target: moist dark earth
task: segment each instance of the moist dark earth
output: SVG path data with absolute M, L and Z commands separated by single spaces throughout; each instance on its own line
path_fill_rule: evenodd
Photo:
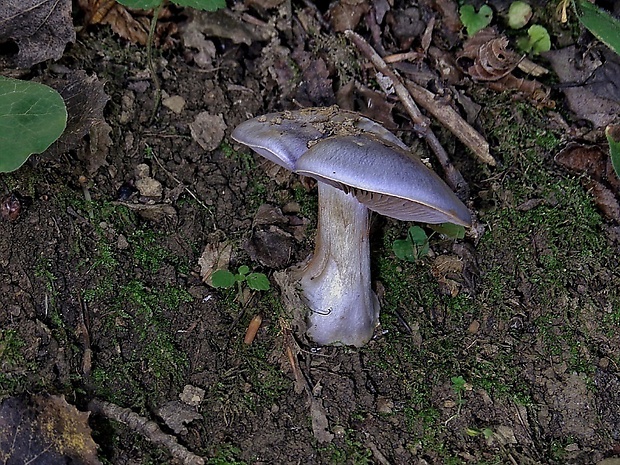
M 202 31 L 200 45 L 189 45 L 188 25 L 207 21 L 199 14 L 175 11 L 180 30 L 157 38 L 153 61 L 161 86 L 161 106 L 147 64 L 145 48 L 116 35 L 106 26 L 85 26 L 75 11 L 78 37 L 60 61 L 31 69 L 29 76 L 45 82 L 70 81 L 80 72 L 92 79 L 86 102 L 104 109 L 89 134 L 69 149 L 33 156 L 25 166 L 0 178 L 3 195 L 15 192 L 24 207 L 16 221 L 0 221 L 0 396 L 4 397 L 45 393 L 60 395 L 84 412 L 95 399 L 126 408 L 150 420 L 194 454 L 213 464 L 548 464 L 614 464 L 620 460 L 620 276 L 618 224 L 597 207 L 584 177 L 559 167 L 553 157 L 571 141 L 603 144 L 602 130 L 572 115 L 559 91 L 550 93 L 556 108 L 530 100 L 517 91 L 496 92 L 463 76 L 443 98 L 465 114 L 458 97 L 479 110 L 469 121 L 483 134 L 499 164 L 494 168 L 479 161 L 436 120 L 432 127 L 469 186 L 467 204 L 476 220 L 463 239 L 449 239 L 422 224 L 429 236 L 430 253 L 412 263 L 395 257 L 392 242 L 406 237 L 409 224 L 374 215 L 371 228 L 373 284 L 383 307 L 375 337 L 364 348 L 314 347 L 297 332 L 273 275 L 306 259 L 313 249 L 317 204 L 315 185 L 270 164 L 229 137 L 236 124 L 268 112 L 338 104 L 376 118 L 442 172 L 396 97 L 382 92 L 374 69 L 324 16 L 326 11 L 298 2 L 249 2 L 235 5 L 228 35 Z M 183 463 L 165 447 L 153 446 L 140 430 L 96 411 L 88 418 L 101 462 L 114 464 Z M 449 55 L 462 46 L 462 38 L 449 32 L 436 2 L 391 5 L 386 20 L 378 24 L 384 55 L 419 48 L 424 27 L 403 32 L 401 17 L 412 8 L 437 20 L 431 44 Z M 271 290 L 215 289 L 204 280 L 209 261 L 234 272 L 244 264 L 270 278 Z M 415 66 L 401 67 L 401 74 L 437 90 L 437 61 L 421 55 Z M 246 329 L 255 315 L 262 315 L 262 324 L 252 344 L 243 343 Z M 355 30 L 367 38 L 374 34 L 363 14 Z

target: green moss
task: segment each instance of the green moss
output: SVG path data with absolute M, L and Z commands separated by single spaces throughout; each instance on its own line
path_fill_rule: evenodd
M 211 458 L 207 459 L 206 465 L 246 465 L 246 462 L 237 459 L 241 452 L 238 448 L 232 445 L 228 444 L 220 444 L 215 452 Z
M 22 350 L 27 343 L 18 335 L 17 331 L 3 328 L 0 332 L 0 396 L 15 391 L 24 381 L 24 377 L 23 368 L 26 363 L 22 354 Z
M 310 192 L 302 186 L 300 185 L 294 189 L 294 197 L 295 201 L 299 204 L 301 209 L 300 212 L 302 216 L 309 219 L 311 223 L 315 224 L 318 216 L 318 196 L 314 193 Z
M 239 164 L 243 172 L 249 174 L 255 169 L 256 165 L 254 156 L 250 150 L 235 151 L 232 147 L 228 142 L 225 141 L 220 144 L 219 150 L 223 153 L 225 157 L 235 161 Z
M 153 273 L 157 272 L 167 259 L 171 258 L 171 253 L 165 248 L 160 245 L 161 235 L 150 229 L 140 229 L 131 234 L 127 239 L 132 248 L 134 259 L 139 266 L 146 271 Z
M 349 430 L 345 432 L 344 438 L 338 438 L 326 447 L 318 448 L 320 454 L 327 463 L 335 465 L 345 464 L 360 465 L 374 464 L 372 451 L 365 446 L 362 441 L 357 438 L 358 434 L 355 430 Z
M 134 280 L 120 287 L 117 295 L 110 303 L 111 311 L 106 318 L 108 323 L 104 328 L 103 337 L 115 342 L 119 347 L 121 342 L 136 339 L 136 343 L 123 344 L 124 350 L 96 368 L 93 372 L 93 380 L 99 394 L 123 405 L 141 405 L 146 397 L 163 395 L 164 388 L 171 381 L 180 387 L 188 366 L 187 355 L 177 348 L 167 320 L 161 313 L 165 310 L 176 309 L 183 302 L 187 302 L 192 299 L 185 290 L 169 286 L 160 291 L 148 289 L 142 282 Z M 143 372 L 149 373 L 148 379 L 152 386 L 144 386 Z M 119 379 L 127 386 L 119 390 Z M 129 350 L 134 345 L 137 350 Z

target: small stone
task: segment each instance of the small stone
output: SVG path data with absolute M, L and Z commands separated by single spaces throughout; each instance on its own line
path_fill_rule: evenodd
M 143 197 L 156 198 L 160 198 L 163 193 L 163 187 L 161 183 L 153 178 L 149 177 L 144 177 L 135 181 L 135 186 Z
M 179 397 L 182 402 L 191 406 L 197 406 L 201 403 L 204 398 L 205 390 L 195 386 L 189 385 L 185 385 L 183 391 L 183 392 L 179 394 Z
M 177 114 L 182 113 L 186 103 L 185 99 L 178 95 L 174 95 L 176 96 L 172 96 L 162 99 L 162 105 L 169 109 L 173 112 Z
M 386 414 L 390 414 L 393 412 L 393 408 L 394 404 L 392 400 L 384 397 L 378 397 L 376 403 L 376 408 L 378 413 Z
M 3 198 L 0 202 L 0 216 L 4 219 L 10 222 L 16 221 L 19 217 L 22 211 L 22 205 L 23 203 L 19 195 L 12 193 Z
M 125 250 L 130 247 L 126 237 L 124 235 L 120 234 L 117 239 L 117 248 L 120 250 Z
M 282 212 L 286 214 L 295 214 L 300 213 L 301 209 L 300 204 L 296 202 L 289 202 L 282 207 Z
M 212 115 L 206 112 L 201 112 L 196 117 L 194 121 L 189 125 L 191 134 L 194 140 L 206 151 L 214 151 L 220 144 L 224 137 L 227 126 L 222 115 Z
M 336 436 L 342 437 L 343 436 L 347 433 L 346 432 L 345 428 L 341 425 L 335 425 L 332 429 L 333 434 Z
M 475 334 L 479 331 L 480 327 L 480 322 L 476 320 L 475 320 L 470 323 L 470 324 L 467 331 L 471 334 Z
M 134 170 L 136 179 L 140 179 L 143 178 L 151 176 L 150 175 L 150 169 L 149 165 L 143 163 L 137 165 Z

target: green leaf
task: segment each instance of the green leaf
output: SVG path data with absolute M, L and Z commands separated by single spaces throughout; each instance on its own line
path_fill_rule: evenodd
M 530 37 L 531 51 L 535 54 L 537 54 L 549 51 L 551 48 L 551 40 L 548 32 L 545 27 L 536 24 L 531 26 L 528 30 L 528 36 Z
M 514 1 L 510 6 L 508 13 L 508 25 L 513 29 L 519 29 L 523 27 L 527 24 L 530 19 L 532 15 L 532 9 L 530 5 L 522 1 Z
M 26 161 L 31 154 L 44 152 L 52 143 L 58 139 L 66 127 L 67 113 L 64 101 L 58 92 L 45 85 L 29 81 L 23 81 L 0 76 L 0 172 L 8 172 L 16 170 Z
M 427 255 L 429 250 L 428 237 L 422 228 L 418 226 L 409 227 L 407 239 L 403 240 L 395 240 L 392 247 L 395 254 L 398 258 L 406 261 L 413 262 L 422 258 Z
M 612 164 L 617 176 L 620 177 L 620 125 L 610 125 L 606 127 L 605 132 L 609 145 Z
M 456 377 L 451 377 L 452 386 L 453 388 L 457 393 L 463 391 L 465 388 L 466 383 L 465 379 L 461 376 L 454 376 Z
M 493 10 L 486 4 L 481 6 L 479 11 L 477 14 L 473 5 L 463 5 L 459 11 L 461 21 L 466 28 L 468 36 L 472 36 L 476 33 L 490 24 L 493 17 Z
M 465 234 L 465 227 L 451 223 L 443 223 L 439 224 L 433 224 L 428 226 L 438 233 L 447 237 L 454 239 L 463 239 Z
M 201 10 L 211 11 L 215 11 L 226 7 L 226 0 L 171 0 L 176 4 L 180 6 L 189 7 Z
M 249 288 L 253 290 L 260 290 L 265 291 L 270 289 L 270 283 L 266 275 L 262 273 L 257 273 L 255 272 L 248 275 L 246 279 Z
M 213 287 L 218 288 L 229 288 L 233 286 L 236 281 L 235 275 L 227 270 L 217 270 L 212 274 L 211 279 Z
M 519 38 L 517 42 L 519 46 L 524 52 L 538 54 L 544 52 L 549 51 L 551 47 L 551 40 L 546 28 L 540 25 L 532 25 L 528 30 L 528 36 Z
M 117 0 L 117 2 L 129 8 L 149 10 L 154 9 L 160 5 L 164 0 Z
M 397 258 L 411 262 L 415 262 L 415 258 L 413 254 L 413 248 L 411 242 L 408 240 L 395 240 L 392 245 L 393 251 Z
M 238 268 L 238 273 L 242 276 L 244 276 L 248 274 L 250 270 L 250 269 L 247 265 L 243 265 Z
M 417 226 L 411 226 L 408 231 L 408 237 L 412 243 L 416 245 L 421 246 L 428 243 L 428 237 L 425 231 L 421 227 Z
M 579 8 L 578 17 L 581 23 L 595 36 L 618 54 L 620 56 L 620 21 L 601 9 L 586 0 L 577 0 Z

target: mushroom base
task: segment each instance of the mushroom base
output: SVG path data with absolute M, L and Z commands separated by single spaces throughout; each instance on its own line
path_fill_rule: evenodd
M 363 346 L 370 340 L 378 323 L 379 309 L 379 302 L 371 287 L 369 232 L 369 216 L 368 209 L 349 194 L 321 182 L 318 184 L 319 194 L 319 213 L 315 252 L 310 261 L 299 271 L 296 277 L 300 282 L 304 301 L 310 310 L 307 316 L 307 335 L 314 342 L 321 345 L 338 344 L 344 345 Z

